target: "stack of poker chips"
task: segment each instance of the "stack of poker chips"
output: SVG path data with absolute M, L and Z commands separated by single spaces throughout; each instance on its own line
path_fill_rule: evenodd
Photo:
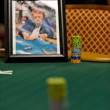
M 66 84 L 66 80 L 65 79 L 60 77 L 61 78 L 54 77 L 52 78 L 48 78 L 47 81 L 49 94 L 50 106 L 50 110 L 67 110 L 67 93 Z
M 81 61 L 81 43 L 82 39 L 81 36 L 72 36 L 72 48 L 71 61 L 73 63 L 80 63 Z
M 45 34 L 41 34 L 43 35 L 39 35 L 38 38 L 40 40 L 45 40 L 47 35 Z

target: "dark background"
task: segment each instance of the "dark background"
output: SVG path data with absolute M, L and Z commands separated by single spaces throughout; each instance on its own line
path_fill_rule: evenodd
M 66 0 L 66 4 L 97 4 L 106 5 L 107 4 L 106 0 Z M 0 19 L 0 23 L 3 23 L 4 25 L 4 0 L 0 0 L 0 16 L 1 14 Z
M 0 23 L 4 23 L 4 0 L 0 0 Z

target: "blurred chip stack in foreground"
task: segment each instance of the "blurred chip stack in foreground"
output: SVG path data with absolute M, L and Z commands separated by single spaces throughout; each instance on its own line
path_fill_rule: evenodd
M 80 63 L 81 61 L 81 40 L 82 42 L 81 36 L 72 36 L 72 48 L 71 61 L 73 63 Z
M 60 78 L 54 77 L 52 78 L 48 78 L 47 81 L 49 94 L 50 106 L 50 110 L 67 110 L 67 88 L 66 84 L 67 86 L 66 81 L 64 78 Z

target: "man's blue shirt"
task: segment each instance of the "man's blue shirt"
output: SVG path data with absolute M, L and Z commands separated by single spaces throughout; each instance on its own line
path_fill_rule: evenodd
M 53 38 L 54 35 L 53 26 L 51 25 L 50 26 L 49 23 L 47 23 L 44 19 L 42 22 L 42 23 L 39 33 L 40 34 L 47 34 L 48 38 Z M 29 34 L 30 36 L 31 34 L 36 27 L 35 23 L 33 23 L 35 22 L 30 19 L 29 20 L 27 20 L 25 24 L 19 31 L 19 35 L 23 36 L 22 35 L 22 32 L 25 32 Z M 51 24 L 52 24 L 51 21 L 50 24 Z

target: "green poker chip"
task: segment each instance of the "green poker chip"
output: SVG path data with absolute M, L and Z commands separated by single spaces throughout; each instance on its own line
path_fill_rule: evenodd
M 80 36 L 72 36 L 72 47 L 81 47 L 81 45 L 82 37 Z

